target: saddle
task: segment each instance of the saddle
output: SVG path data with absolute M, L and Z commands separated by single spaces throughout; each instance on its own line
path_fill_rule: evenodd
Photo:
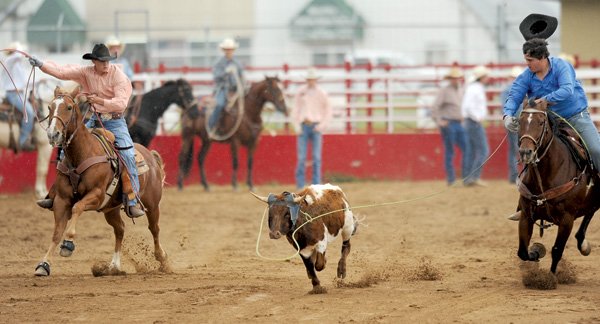
M 558 130 L 556 133 L 557 137 L 563 142 L 565 143 L 568 148 L 570 153 L 575 161 L 577 165 L 579 170 L 583 170 L 586 166 L 591 164 L 591 159 L 588 153 L 582 140 L 575 130 L 563 123 L 558 124 Z

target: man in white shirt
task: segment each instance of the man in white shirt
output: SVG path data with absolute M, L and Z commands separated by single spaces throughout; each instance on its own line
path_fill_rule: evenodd
M 486 186 L 480 179 L 482 170 L 489 153 L 489 147 L 485 130 L 482 123 L 484 122 L 488 114 L 487 101 L 485 87 L 488 80 L 489 70 L 484 66 L 476 66 L 473 71 L 473 77 L 476 79 L 468 85 L 463 96 L 462 109 L 467 136 L 467 140 L 470 147 L 469 154 L 466 158 L 471 161 L 471 167 L 464 182 L 466 186 Z

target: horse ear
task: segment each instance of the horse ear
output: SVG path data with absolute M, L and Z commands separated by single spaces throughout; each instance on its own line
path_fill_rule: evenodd
M 81 88 L 82 87 L 78 86 L 74 88 L 70 94 L 70 95 L 72 98 L 76 98 L 79 93 L 81 89 Z
M 54 90 L 54 95 L 56 98 L 59 94 L 60 96 L 61 90 L 60 86 L 57 85 Z

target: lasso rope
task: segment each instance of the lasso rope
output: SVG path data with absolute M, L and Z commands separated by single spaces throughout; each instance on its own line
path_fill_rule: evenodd
M 21 97 L 19 90 L 16 85 L 13 78 L 10 73 L 9 69 L 5 66 L 4 62 L 0 61 L 0 65 L 2 65 L 12 83 L 19 98 L 22 102 L 23 108 L 23 117 L 26 123 L 28 122 L 28 116 L 26 106 L 27 93 L 29 92 L 29 84 L 35 84 L 35 67 L 32 66 L 32 68 L 29 74 L 26 85 L 24 97 Z M 0 50 L 1 51 L 8 51 L 17 52 L 28 58 L 32 57 L 27 53 L 23 51 L 15 49 L 5 48 Z M 37 119 L 37 114 L 32 117 Z M 33 80 L 32 78 L 33 75 Z M 32 95 L 33 97 L 33 92 Z
M 346 209 L 339 209 L 327 212 L 317 216 L 313 216 L 301 210 L 299 211 L 309 220 L 307 220 L 293 231 L 292 235 L 292 239 L 294 242 L 296 251 L 293 255 L 283 258 L 272 258 L 263 256 L 260 252 L 260 239 L 262 234 L 262 230 L 265 219 L 265 215 L 267 214 L 269 208 L 267 205 L 261 219 L 255 250 L 258 257 L 272 261 L 287 261 L 299 255 L 300 251 L 299 243 L 297 241 L 295 235 L 297 231 L 307 224 L 312 222 L 322 217 L 338 212 L 344 211 Z M 454 185 L 442 190 L 414 198 L 396 201 L 372 204 L 356 206 L 357 207 L 351 207 L 352 210 L 357 209 L 371 208 L 385 206 L 409 203 L 411 202 L 428 199 L 444 193 L 451 189 Z M 503 143 L 505 142 L 507 135 L 505 135 L 494 151 L 489 156 L 479 167 L 475 169 L 467 176 L 462 179 L 463 181 L 471 176 L 475 172 L 483 167 L 498 151 Z

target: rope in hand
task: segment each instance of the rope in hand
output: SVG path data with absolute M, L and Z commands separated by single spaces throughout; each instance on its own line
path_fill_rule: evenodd
M 292 239 L 294 243 L 296 251 L 294 254 L 284 258 L 272 258 L 263 256 L 260 252 L 260 238 L 262 234 L 262 230 L 265 219 L 265 215 L 267 214 L 269 207 L 267 206 L 262 216 L 256 243 L 255 251 L 258 257 L 272 261 L 287 261 L 299 255 L 300 251 L 300 246 L 296 239 L 296 232 L 306 225 L 322 217 L 346 210 L 344 209 L 339 209 L 327 212 L 317 216 L 313 216 L 301 210 L 299 211 L 309 220 L 306 220 L 292 232 Z M 446 192 L 451 189 L 454 185 L 447 188 L 428 194 L 410 199 L 388 202 L 364 205 L 351 207 L 352 210 L 385 206 L 409 203 L 411 202 L 428 199 Z M 483 167 L 498 151 L 508 136 L 505 134 L 501 141 L 492 153 L 479 167 L 475 169 L 468 175 L 462 179 L 463 181 L 469 177 L 475 172 Z

